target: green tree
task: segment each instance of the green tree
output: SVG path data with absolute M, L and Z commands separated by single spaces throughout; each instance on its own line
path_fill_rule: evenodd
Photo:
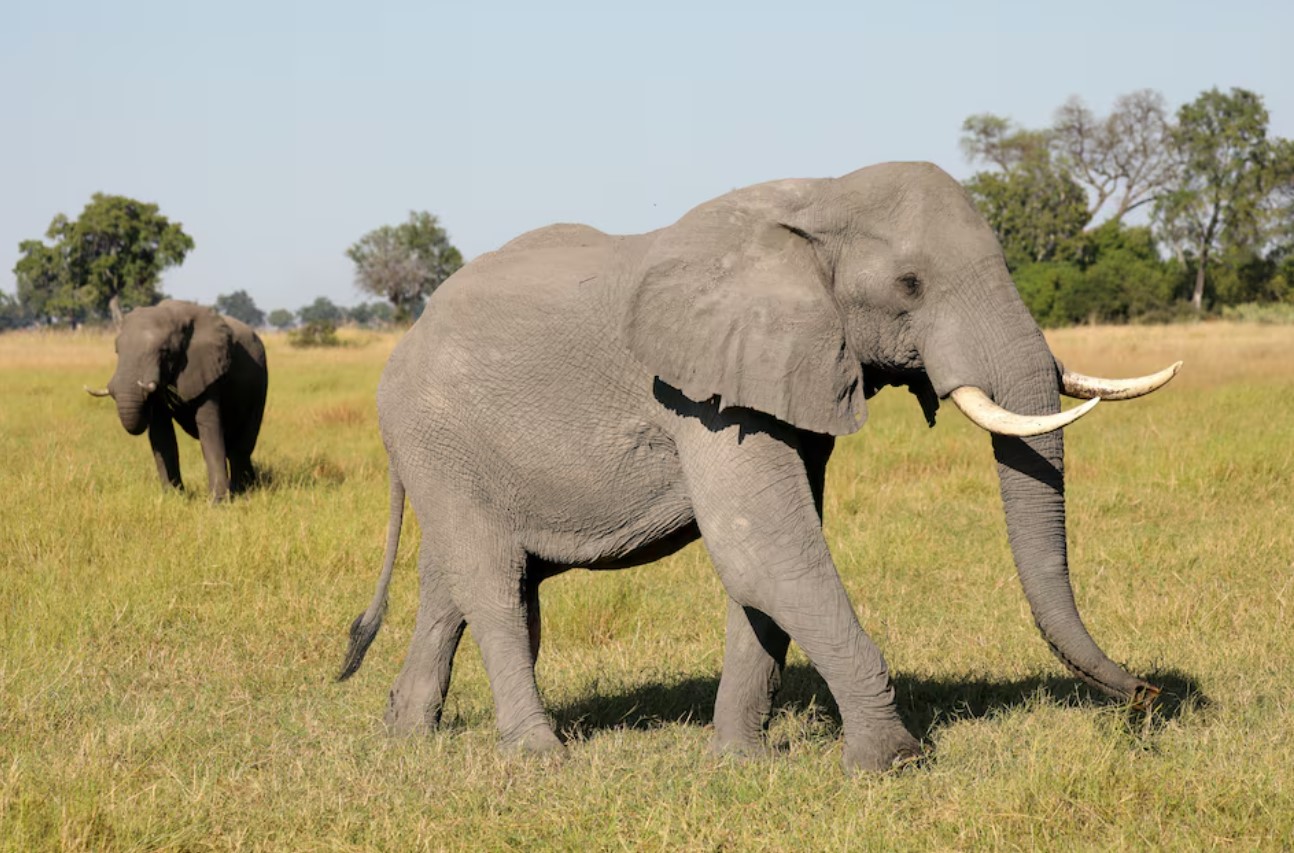
M 1076 236 L 1065 246 L 1065 261 L 1025 264 L 1013 270 L 1013 278 L 1022 298 L 1041 325 L 1058 326 L 1084 322 L 1118 322 L 1167 314 L 1174 299 L 1178 279 L 1160 256 L 1150 228 L 1144 226 L 1128 227 L 1111 218 L 1098 227 Z
M 346 253 L 356 266 L 356 285 L 363 291 L 389 300 L 395 310 L 397 320 L 403 322 L 420 312 L 421 303 L 446 279 L 462 265 L 461 253 L 450 243 L 447 234 L 434 215 L 424 211 L 410 213 L 407 221 L 396 226 L 383 226 L 368 233 L 348 249 Z
M 972 162 L 981 161 L 996 166 L 1001 172 L 1011 172 L 1026 161 L 1046 158 L 1051 141 L 1048 131 L 1031 131 L 1018 128 L 1010 119 L 989 113 L 971 115 L 963 123 L 960 145 L 966 158 Z
M 283 330 L 292 326 L 295 321 L 295 314 L 287 309 L 277 308 L 270 312 L 267 319 L 270 325 L 279 330 Z
M 313 303 L 298 310 L 297 314 L 302 324 L 322 324 L 334 326 L 345 318 L 342 309 L 326 297 L 320 296 Z
M 1154 215 L 1158 229 L 1184 262 L 1187 252 L 1194 256 L 1195 276 L 1190 302 L 1197 312 L 1202 310 L 1206 283 L 1211 268 L 1225 252 L 1259 248 L 1270 238 L 1278 190 L 1292 161 L 1287 142 L 1268 139 L 1268 114 L 1259 95 L 1237 87 L 1224 94 L 1214 87 L 1180 108 L 1170 141 L 1180 167 L 1175 179 L 1156 204 Z
M 29 293 L 48 292 L 52 277 L 58 281 L 43 303 L 42 311 L 76 317 L 81 311 L 102 316 L 108 313 L 119 328 L 123 307 L 154 304 L 161 296 L 156 289 L 163 270 L 180 264 L 195 244 L 178 223 L 172 223 L 159 213 L 158 206 L 125 197 L 96 193 L 75 221 L 59 213 L 53 220 L 45 236 L 55 244 L 42 253 L 39 241 L 28 241 L 20 245 L 24 255 L 15 273 L 28 280 Z
M 0 290 L 0 330 L 18 328 L 29 325 L 33 317 L 26 311 L 18 298 Z
M 237 319 L 253 327 L 259 327 L 264 325 L 266 321 L 264 312 L 259 309 L 250 295 L 244 290 L 237 290 L 232 293 L 218 296 L 216 300 L 215 307 L 220 313 Z
M 1065 167 L 1052 156 L 1049 133 L 1016 129 L 1007 119 L 987 114 L 968 117 L 963 126 L 962 148 L 972 160 L 982 160 L 996 166 L 999 171 L 981 171 L 966 182 L 967 189 L 997 235 L 1011 267 L 1056 260 L 1065 243 L 1079 233 L 1090 218 L 1085 191 L 1072 178 Z
M 84 307 L 72 303 L 66 263 L 59 249 L 47 245 L 39 240 L 26 240 L 19 244 L 20 257 L 13 270 L 17 284 L 17 300 L 24 310 L 34 316 L 48 319 L 55 316 L 68 316 L 79 321 L 84 315 Z
M 347 321 L 361 327 L 367 326 L 372 321 L 372 314 L 370 304 L 366 303 L 359 303 L 347 309 L 344 309 Z

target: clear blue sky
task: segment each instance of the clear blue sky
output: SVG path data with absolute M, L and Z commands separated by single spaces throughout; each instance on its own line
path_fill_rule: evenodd
M 170 295 L 211 303 L 218 294 L 246 288 L 262 308 L 297 308 L 324 294 L 342 305 L 360 301 L 344 249 L 365 232 L 421 208 L 437 214 L 468 259 L 526 230 L 555 221 L 582 221 L 612 232 L 638 232 L 667 224 L 698 203 L 735 187 L 779 177 L 835 175 L 888 159 L 930 159 L 961 178 L 972 172 L 958 150 L 959 126 L 968 114 L 989 111 L 1038 127 L 1073 93 L 1102 114 L 1118 94 L 1146 87 L 1160 90 L 1174 109 L 1206 88 L 1242 86 L 1264 95 L 1274 134 L 1294 138 L 1294 3 L 1247 0 L 1200 2 L 821 3 L 593 2 L 294 2 L 227 0 L 215 3 L 14 0 L 0 18 L 0 287 L 12 293 L 18 241 L 41 236 L 56 212 L 76 216 L 95 190 L 154 201 L 196 239 L 197 251 L 163 283 Z

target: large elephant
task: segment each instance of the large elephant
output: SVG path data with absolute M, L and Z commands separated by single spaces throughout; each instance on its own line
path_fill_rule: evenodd
M 201 442 L 212 500 L 219 501 L 250 486 L 255 476 L 251 458 L 263 416 L 267 390 L 266 354 L 261 340 L 251 328 L 237 319 L 221 316 L 212 309 L 185 301 L 165 300 L 154 306 L 137 309 L 127 314 L 115 343 L 118 359 L 116 371 L 104 390 L 85 389 L 94 396 L 113 396 L 123 428 L 133 436 L 147 431 L 162 485 L 183 489 L 173 419 L 184 431 Z
M 908 385 L 932 420 L 940 399 L 949 398 L 992 435 L 1011 547 L 1036 622 L 1055 653 L 1079 677 L 1114 696 L 1146 704 L 1158 690 L 1108 659 L 1079 620 L 1068 577 L 1061 427 L 1097 403 L 1060 413 L 1060 396 L 1127 398 L 1163 385 L 1178 366 L 1141 380 L 1106 380 L 1069 373 L 1055 360 L 1013 285 L 995 236 L 956 180 L 931 164 L 891 162 L 832 179 L 778 181 L 737 190 L 694 209 L 672 226 L 645 235 L 611 236 L 581 225 L 557 225 L 529 233 L 467 265 L 436 291 L 420 320 L 395 348 L 377 390 L 380 424 L 390 461 L 390 520 L 384 566 L 372 604 L 353 622 L 342 679 L 357 669 L 383 618 L 406 494 L 421 524 L 420 599 L 411 646 L 390 695 L 387 722 L 397 732 L 436 725 L 464 624 L 470 624 L 490 680 L 503 744 L 534 751 L 563 750 L 541 705 L 533 673 L 539 642 L 539 583 L 569 567 L 622 568 L 653 561 L 702 536 L 729 599 L 725 656 L 715 711 L 715 748 L 738 753 L 758 748 L 790 639 L 797 641 L 828 684 L 843 717 L 846 769 L 884 769 L 920 750 L 898 717 L 887 663 L 860 625 L 834 566 L 821 527 L 823 475 L 836 436 L 854 433 L 866 419 L 867 399 L 884 385 Z

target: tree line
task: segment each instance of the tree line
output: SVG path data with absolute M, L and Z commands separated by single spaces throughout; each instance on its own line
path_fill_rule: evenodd
M 180 265 L 196 244 L 181 226 L 161 214 L 157 205 L 97 192 L 75 220 L 58 213 L 42 240 L 25 240 L 19 244 L 20 257 L 13 270 L 18 288 L 15 297 L 0 291 L 0 329 L 43 323 L 77 324 L 110 320 L 119 328 L 125 310 L 155 304 L 166 297 L 159 287 L 164 270 Z M 394 323 L 407 324 L 420 314 L 430 293 L 462 265 L 461 255 L 434 214 L 414 211 L 402 224 L 382 226 L 363 236 L 345 252 L 354 264 L 357 289 L 380 299 L 342 308 L 323 296 L 294 311 L 279 307 L 265 314 L 245 289 L 217 296 L 216 309 L 256 327 L 331 326 L 347 323 L 370 327 Z
M 985 167 L 966 182 L 967 189 L 996 232 L 1020 294 L 1040 324 L 1056 326 L 1083 322 L 1172 319 L 1245 303 L 1294 302 L 1294 142 L 1268 134 L 1269 116 L 1260 95 L 1237 87 L 1225 93 L 1214 88 L 1170 114 L 1161 94 L 1147 89 L 1120 96 L 1107 116 L 1096 116 L 1079 98 L 1071 98 L 1056 111 L 1051 127 L 1023 129 L 1004 117 L 983 113 L 965 119 L 961 144 L 969 160 Z
M 964 185 L 997 235 L 1020 294 L 1040 324 L 1050 326 L 1099 321 L 1168 320 L 1250 303 L 1294 305 L 1294 142 L 1269 134 L 1269 116 L 1260 95 L 1236 87 L 1225 93 L 1215 87 L 1171 113 L 1160 93 L 1145 89 L 1118 97 L 1108 115 L 1098 116 L 1076 97 L 1062 104 L 1049 127 L 1027 129 L 991 112 L 969 116 L 962 125 L 961 146 L 969 161 L 981 167 Z M 159 302 L 162 272 L 183 262 L 195 241 L 153 205 L 122 196 L 95 194 L 77 219 L 56 215 L 42 240 L 21 241 L 14 297 L 0 291 L 0 328 L 43 322 L 120 321 L 125 309 Z M 379 299 L 344 309 L 323 296 L 293 312 L 281 307 L 264 314 L 244 289 L 219 296 L 216 308 L 256 326 L 408 323 L 418 316 L 430 294 L 464 262 L 435 215 L 414 211 L 400 224 L 381 226 L 360 238 L 344 252 L 355 266 L 356 289 Z

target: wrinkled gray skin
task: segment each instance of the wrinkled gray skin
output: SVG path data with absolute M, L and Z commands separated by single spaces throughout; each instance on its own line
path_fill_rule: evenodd
M 436 725 L 448 685 L 452 659 L 466 622 L 480 646 L 504 743 L 536 752 L 563 749 L 540 703 L 533 671 L 539 643 L 539 583 L 569 567 L 624 568 L 657 559 L 702 536 L 729 597 L 726 651 L 714 717 L 716 749 L 740 753 L 758 749 L 789 642 L 794 638 L 829 685 L 842 715 L 847 769 L 884 769 L 920 749 L 898 717 L 887 663 L 859 623 L 832 561 L 820 524 L 824 470 L 836 436 L 854 432 L 866 417 L 866 398 L 885 384 L 908 384 L 932 420 L 937 401 L 961 385 L 979 386 L 1003 407 L 1024 415 L 1059 412 L 1058 365 L 1013 286 L 994 235 L 957 182 L 930 164 L 898 163 L 869 167 L 837 179 L 780 181 L 738 190 L 695 208 L 674 225 L 646 235 L 610 236 L 584 226 L 559 225 L 531 232 L 466 266 L 442 286 L 389 360 L 377 392 L 380 424 L 390 459 L 392 502 L 386 561 L 374 603 L 353 624 L 343 679 L 357 668 L 380 623 L 406 492 L 422 529 L 419 606 L 411 647 L 390 695 L 387 724 L 398 733 Z M 1025 439 L 993 437 L 1010 542 L 1024 589 L 1044 638 L 1070 670 L 1113 696 L 1143 701 L 1155 689 L 1117 666 L 1095 645 L 1078 616 L 1068 577 L 1061 433 Z
M 177 444 L 173 421 L 201 443 L 212 500 L 218 502 L 250 485 L 254 477 L 251 455 L 257 439 L 266 400 L 267 378 L 265 350 L 259 338 L 247 324 L 190 302 L 166 300 L 155 306 L 135 309 L 126 316 L 116 340 L 117 368 L 106 389 L 116 401 L 119 418 L 126 431 L 135 436 L 147 431 L 162 486 L 182 488 Z M 156 385 L 152 393 L 142 386 Z

